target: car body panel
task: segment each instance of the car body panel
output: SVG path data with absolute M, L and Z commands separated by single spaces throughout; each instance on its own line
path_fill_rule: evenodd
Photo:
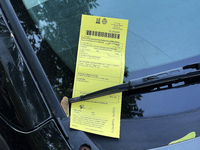
M 1 143 L 5 144 L 0 146 L 0 150 L 25 150 L 29 149 L 30 150 L 45 150 L 52 149 L 57 150 L 55 149 L 64 150 L 71 149 L 65 138 L 62 134 L 55 122 L 52 120 L 49 121 L 44 124 L 39 128 L 38 129 L 31 132 L 24 133 L 20 132 L 17 132 L 10 127 L 4 122 L 0 119 L 1 128 L 0 129 L 0 143 Z

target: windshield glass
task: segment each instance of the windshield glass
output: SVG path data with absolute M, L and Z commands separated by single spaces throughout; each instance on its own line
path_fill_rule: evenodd
M 129 21 L 127 37 L 126 54 L 126 65 L 129 69 L 131 71 L 139 70 L 177 61 L 197 55 L 200 53 L 199 49 L 200 43 L 196 38 L 197 38 L 200 32 L 199 28 L 200 24 L 200 19 L 195 15 L 199 13 L 199 5 L 197 5 L 195 1 L 187 1 L 183 2 L 182 0 L 178 1 L 169 0 L 164 2 L 157 0 L 152 1 L 140 0 L 142 1 L 129 0 L 125 2 L 120 0 L 114 1 L 98 0 L 73 0 L 69 1 L 61 0 L 57 1 L 53 0 L 45 0 L 37 1 L 23 0 L 27 8 L 41 32 L 53 49 L 71 70 L 75 70 L 76 55 L 79 33 L 81 15 L 84 14 L 124 19 L 128 19 Z
M 182 66 L 191 63 L 199 62 L 199 52 L 200 42 L 199 38 L 200 32 L 200 19 L 198 15 L 200 11 L 199 7 L 200 3 L 198 0 L 168 0 L 164 1 L 156 0 L 149 1 L 145 0 L 129 0 L 125 1 L 117 0 L 53 0 L 23 0 L 24 5 L 18 5 L 22 0 L 10 0 L 14 6 L 19 18 L 36 53 L 46 73 L 51 84 L 59 99 L 65 96 L 71 97 L 73 86 L 80 28 L 82 14 L 124 19 L 129 20 L 126 45 L 124 81 L 148 75 Z M 171 90 L 139 95 L 123 96 L 122 105 L 122 118 L 126 118 L 158 116 L 179 113 L 198 109 L 200 105 L 199 96 L 197 90 L 200 85 L 186 87 L 181 89 L 181 91 Z M 21 13 L 23 9 L 28 11 L 29 14 Z

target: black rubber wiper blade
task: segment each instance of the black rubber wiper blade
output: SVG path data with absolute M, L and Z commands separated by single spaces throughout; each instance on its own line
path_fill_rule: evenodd
M 163 89 L 175 88 L 173 86 L 174 83 L 184 82 L 184 86 L 187 86 L 193 84 L 200 83 L 200 63 L 195 63 L 178 68 L 170 70 L 147 76 L 141 78 L 133 79 L 129 81 L 126 83 L 114 86 L 100 90 L 84 95 L 80 96 L 81 97 L 70 98 L 69 101 L 71 103 L 90 99 L 99 97 L 116 93 L 121 92 L 127 92 L 135 94 L 139 94 L 143 93 L 152 92 L 160 90 L 160 87 L 166 86 L 167 87 Z M 188 72 L 184 71 L 187 69 L 197 69 L 194 71 Z

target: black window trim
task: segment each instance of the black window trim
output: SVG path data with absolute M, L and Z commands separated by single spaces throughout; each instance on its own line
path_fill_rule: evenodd
M 5 16 L 7 20 L 9 26 L 15 39 L 16 40 L 25 59 L 29 67 L 31 72 L 37 83 L 49 107 L 51 108 L 54 117 L 55 116 L 57 119 L 58 117 L 62 119 L 66 117 L 66 116 L 60 105 L 58 100 L 50 84 L 42 67 L 30 43 L 27 37 L 23 28 L 20 23 L 16 14 L 9 0 L 1 0 L 0 3 L 0 5 Z

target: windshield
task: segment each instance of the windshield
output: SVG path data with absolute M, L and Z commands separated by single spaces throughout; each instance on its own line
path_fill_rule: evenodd
M 117 0 L 63 0 L 23 0 L 23 5 L 18 5 L 22 0 L 12 0 L 11 1 L 18 15 L 30 41 L 44 69 L 53 88 L 59 99 L 65 96 L 71 97 L 73 88 L 80 27 L 82 14 L 124 19 L 129 20 L 126 44 L 124 81 L 126 81 L 148 75 L 186 65 L 190 63 L 198 62 L 200 53 L 199 49 L 200 45 L 199 34 L 200 36 L 200 19 L 198 16 L 200 10 L 199 8 L 200 2 L 197 0 L 168 0 L 164 1 L 156 0 L 149 1 L 145 0 L 129 0 L 125 1 Z M 198 91 L 199 85 L 195 85 L 187 88 L 182 88 L 181 92 L 176 90 L 172 90 L 139 95 L 123 96 L 121 118 L 149 117 L 152 116 L 159 116 L 185 112 L 198 109 L 200 105 Z M 26 9 L 29 14 L 25 14 Z
M 120 0 L 115 1 L 93 0 L 88 1 L 86 0 L 79 1 L 79 0 L 68 1 L 62 0 L 57 1 L 51 0 L 32 1 L 28 0 L 23 0 L 27 8 L 41 32 L 53 49 L 66 65 L 73 71 L 75 70 L 76 55 L 79 33 L 81 15 L 86 14 L 100 16 L 104 16 L 114 18 L 127 19 L 129 20 L 127 40 L 126 51 L 126 65 L 129 69 L 129 71 L 133 71 L 140 70 L 188 58 L 199 54 L 200 41 L 196 40 L 199 34 L 200 19 L 195 15 L 199 13 L 199 5 L 197 5 L 195 1 L 177 1 L 169 0 L 164 2 L 159 0 L 149 1 L 143 0 L 139 1 L 131 0 L 125 2 Z

